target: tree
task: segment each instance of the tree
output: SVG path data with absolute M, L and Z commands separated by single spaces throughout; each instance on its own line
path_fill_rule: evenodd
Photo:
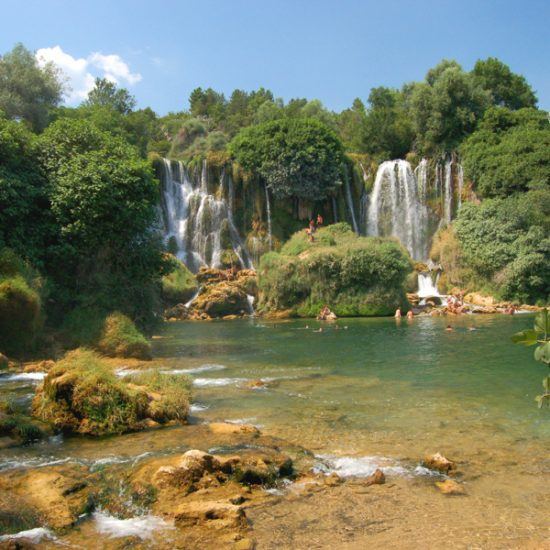
M 333 131 L 322 123 L 314 119 L 283 119 L 244 129 L 231 141 L 230 150 L 235 159 L 247 170 L 252 171 L 262 177 L 278 198 L 293 196 L 313 200 L 320 200 L 338 186 L 340 181 L 340 173 L 344 159 L 342 145 Z
M 347 150 L 351 152 L 358 153 L 365 152 L 365 139 L 366 111 L 364 103 L 357 97 L 353 102 L 352 107 L 341 112 L 337 118 L 338 129 L 341 138 Z
M 50 62 L 40 67 L 33 53 L 28 50 L 21 44 L 17 44 L 12 50 L 0 58 L 0 109 L 11 119 L 22 119 L 28 122 L 34 131 L 42 131 L 48 123 L 48 117 L 51 110 L 61 102 L 63 87 L 58 69 Z
M 513 73 L 508 66 L 496 58 L 490 57 L 485 60 L 478 60 L 475 65 L 472 74 L 476 82 L 484 89 L 491 93 L 493 102 L 496 106 L 506 107 L 512 110 L 529 107 L 536 107 L 537 99 L 531 87 L 523 76 Z
M 200 86 L 192 91 L 189 98 L 190 112 L 194 117 L 210 117 L 219 122 L 223 117 L 225 111 L 226 103 L 224 95 L 217 92 L 210 88 L 203 90 Z
M 0 248 L 7 245 L 24 258 L 37 265 L 41 264 L 45 245 L 48 241 L 51 231 L 47 181 L 41 172 L 37 159 L 36 137 L 23 125 L 14 121 L 9 121 L 0 113 Z
M 550 186 L 550 125 L 544 112 L 533 109 L 521 109 L 515 112 L 503 107 L 492 107 L 485 114 L 477 130 L 466 139 L 460 149 L 466 176 L 473 181 L 479 194 L 485 197 L 504 197 L 533 188 L 546 188 Z
M 364 135 L 365 151 L 384 159 L 391 158 L 402 158 L 411 150 L 414 134 L 409 116 L 404 106 L 404 97 L 399 91 L 384 87 L 378 87 L 371 90 L 369 97 L 369 108 L 366 118 Z
M 99 130 L 90 121 L 61 119 L 50 126 L 40 138 L 40 162 L 51 183 L 51 209 L 59 230 L 57 243 L 49 249 L 48 272 L 58 288 L 57 297 L 60 307 L 67 308 L 85 305 L 109 311 L 116 309 L 142 321 L 153 314 L 155 289 L 164 270 L 160 243 L 151 230 L 155 217 L 158 190 L 150 165 L 139 157 L 137 150 L 120 138 Z
M 533 329 L 529 329 L 515 334 L 511 340 L 515 343 L 530 346 L 536 345 L 534 356 L 535 360 L 539 361 L 545 364 L 550 368 L 550 317 L 547 308 L 540 312 L 536 316 Z M 550 375 L 543 378 L 543 394 L 535 397 L 540 409 L 545 403 L 550 407 Z
M 424 83 L 415 84 L 406 91 L 410 96 L 407 100 L 415 131 L 417 147 L 422 154 L 431 154 L 451 151 L 457 148 L 463 139 L 473 131 L 484 112 L 491 102 L 491 94 L 479 85 L 471 74 L 464 72 L 457 62 L 444 60 L 428 72 Z
M 84 104 L 88 106 L 100 106 L 109 107 L 121 114 L 128 114 L 136 107 L 136 99 L 124 88 L 117 88 L 116 84 L 109 80 L 104 78 L 96 78 L 94 88 L 89 92 L 88 97 Z

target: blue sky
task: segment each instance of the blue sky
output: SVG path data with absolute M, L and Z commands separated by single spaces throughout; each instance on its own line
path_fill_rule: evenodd
M 73 89 L 69 102 L 75 104 L 84 96 L 94 75 L 108 75 L 136 95 L 140 107 L 150 106 L 160 114 L 185 108 L 190 91 L 197 86 L 212 87 L 229 95 L 234 88 L 249 90 L 264 86 L 286 100 L 296 97 L 318 98 L 329 108 L 338 111 L 349 106 L 355 97 L 367 98 L 371 87 L 382 85 L 399 87 L 404 82 L 422 79 L 427 70 L 443 58 L 454 58 L 469 70 L 478 58 L 497 56 L 527 78 L 536 91 L 542 108 L 550 109 L 550 0 L 426 0 L 422 1 L 372 0 L 277 0 L 159 0 L 155 2 L 142 0 L 0 0 L 0 52 L 4 53 L 20 41 L 33 50 L 41 50 L 44 59 L 54 59 L 63 64 L 71 78 Z

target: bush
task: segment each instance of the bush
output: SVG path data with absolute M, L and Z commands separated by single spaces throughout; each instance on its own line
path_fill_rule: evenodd
M 30 288 L 26 281 L 20 276 L 0 280 L 0 349 L 9 354 L 20 354 L 33 344 L 40 324 L 40 298 L 37 292 Z
M 191 390 L 191 383 L 189 378 L 185 376 L 164 374 L 156 370 L 143 372 L 129 377 L 128 381 L 133 384 L 146 387 L 148 391 L 160 394 L 160 397 L 152 400 L 149 404 L 148 409 L 148 416 L 157 422 L 162 422 L 174 419 L 182 421 L 186 419 L 189 411 L 189 405 Z
M 181 303 L 186 303 L 195 293 L 198 287 L 197 282 L 194 276 L 184 263 L 173 257 L 172 262 L 174 267 L 173 270 L 162 278 L 162 294 L 163 300 L 166 306 L 172 306 Z
M 132 321 L 127 317 L 119 312 L 115 312 L 107 317 L 104 324 L 102 334 L 98 344 L 99 350 L 109 356 L 144 359 L 151 359 L 151 348 L 150 344 L 138 330 Z
M 283 247 L 280 253 L 269 253 L 263 256 L 259 267 L 260 310 L 279 310 L 292 309 L 298 316 L 316 316 L 325 303 L 339 316 L 371 316 L 392 314 L 397 306 L 406 304 L 404 285 L 412 266 L 406 252 L 396 241 L 388 239 L 358 237 L 347 224 L 341 223 L 317 230 L 314 243 L 310 243 L 303 231 L 295 234 Z
M 187 414 L 189 399 L 189 382 L 185 379 L 169 377 L 164 381 L 158 373 L 145 373 L 135 376 L 132 383 L 117 377 L 99 355 L 92 351 L 80 348 L 69 353 L 48 372 L 43 384 L 37 391 L 32 408 L 34 415 L 63 431 L 94 435 L 118 433 L 142 429 L 147 425 L 145 420 L 153 418 L 161 423 L 170 420 L 184 420 Z

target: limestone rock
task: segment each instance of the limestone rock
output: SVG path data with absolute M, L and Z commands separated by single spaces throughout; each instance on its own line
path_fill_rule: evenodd
M 448 495 L 464 495 L 465 493 L 463 486 L 451 479 L 446 479 L 448 480 L 436 482 L 435 484 L 442 493 Z
M 244 528 L 246 525 L 246 519 L 244 511 L 241 506 L 221 501 L 193 501 L 180 504 L 174 514 L 174 518 L 175 522 L 178 527 L 189 527 L 199 525 L 203 525 L 217 529 L 234 528 Z
M 201 311 L 212 317 L 221 317 L 229 315 L 238 315 L 248 312 L 248 302 L 246 292 L 236 283 L 222 281 L 215 285 L 209 285 L 203 288 L 203 290 L 199 295 L 193 305 L 194 309 Z
M 442 473 L 447 474 L 457 468 L 455 462 L 451 461 L 439 453 L 436 454 L 425 457 L 423 464 L 426 467 L 433 470 L 436 470 Z
M 249 434 L 255 435 L 259 435 L 260 431 L 254 426 L 246 424 L 234 424 L 222 422 L 217 422 L 209 424 L 209 430 L 213 433 L 221 435 Z

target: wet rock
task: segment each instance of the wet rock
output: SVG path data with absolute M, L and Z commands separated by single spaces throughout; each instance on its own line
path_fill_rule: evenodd
M 174 516 L 175 523 L 179 527 L 188 527 L 202 525 L 215 528 L 215 529 L 242 528 L 246 528 L 246 517 L 242 507 L 229 503 L 221 501 L 191 501 L 179 505 L 175 511 Z
M 172 307 L 168 308 L 164 312 L 164 318 L 169 321 L 185 320 L 189 318 L 189 309 L 182 302 Z
M 434 483 L 440 491 L 444 494 L 449 495 L 464 495 L 465 491 L 462 485 L 451 479 L 449 479 L 442 481 Z
M 368 486 L 378 484 L 384 484 L 386 479 L 385 480 L 385 475 L 382 470 L 376 468 L 375 472 L 366 479 L 366 485 Z
M 13 497 L 21 500 L 23 506 L 33 510 L 40 519 L 41 524 L 44 524 L 53 529 L 63 529 L 74 525 L 81 514 L 86 512 L 90 509 L 95 493 L 94 488 L 94 478 L 83 468 L 75 466 L 58 466 L 23 472 L 11 472 L 4 475 L 0 478 L 0 492 L 8 491 Z
M 244 384 L 244 387 L 250 389 L 259 389 L 267 387 L 267 383 L 260 379 L 256 379 L 258 380 L 253 380 L 249 381 Z
M 25 364 L 23 371 L 27 373 L 36 372 L 48 372 L 51 368 L 55 366 L 55 361 L 51 360 L 44 360 L 42 361 L 34 362 Z
M 324 476 L 324 480 L 323 480 L 325 485 L 331 487 L 337 486 L 343 482 L 343 480 L 339 475 L 335 473 L 331 473 L 330 475 L 326 476 Z
M 234 424 L 222 422 L 217 422 L 209 424 L 209 429 L 212 433 L 220 435 L 232 435 L 239 434 L 260 435 L 260 430 L 254 426 L 246 424 Z
M 425 457 L 423 462 L 424 466 L 432 470 L 435 470 L 445 474 L 447 474 L 456 469 L 456 464 L 439 453 Z
M 248 312 L 248 305 L 247 294 L 238 283 L 223 281 L 213 285 L 209 285 L 203 288 L 193 305 L 194 309 L 205 313 L 211 317 L 221 317 L 229 315 L 239 315 Z

